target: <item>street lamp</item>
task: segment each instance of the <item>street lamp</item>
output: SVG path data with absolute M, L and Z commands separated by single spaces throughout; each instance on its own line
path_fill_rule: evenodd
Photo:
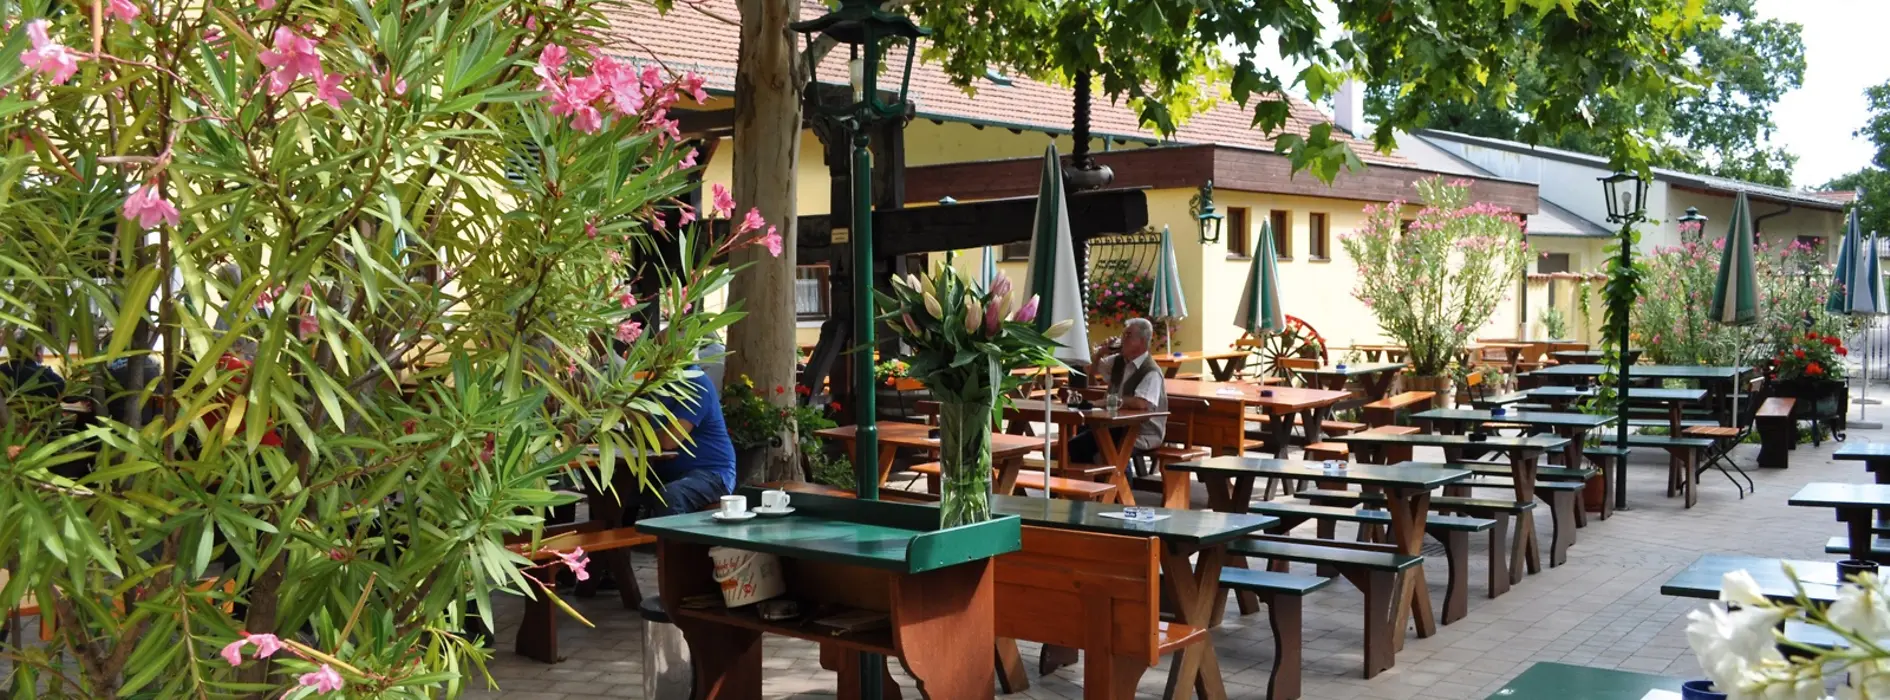
M 1199 227 L 1199 239 L 1202 244 L 1214 244 L 1220 241 L 1226 216 L 1216 210 L 1213 200 L 1213 181 L 1208 179 L 1201 187 L 1193 203 L 1193 208 Z
M 1682 215 L 1677 217 L 1678 227 L 1684 238 L 1690 233 L 1696 240 L 1703 231 L 1704 224 L 1709 221 L 1708 217 L 1701 215 L 1696 207 L 1688 207 Z
M 850 249 L 853 263 L 854 347 L 873 348 L 876 316 L 873 309 L 872 210 L 871 156 L 868 149 L 871 127 L 887 119 L 903 119 L 908 111 L 907 93 L 918 38 L 928 33 L 903 15 L 881 10 L 875 0 L 842 0 L 838 8 L 823 16 L 789 26 L 811 43 L 820 35 L 849 48 L 849 72 L 853 90 L 850 104 L 829 106 L 816 103 L 817 110 L 837 118 L 851 131 L 852 167 L 850 178 L 853 191 Z M 877 456 L 878 452 L 872 355 L 866 354 L 854 358 L 854 382 L 856 495 L 863 499 L 876 499 L 878 490 Z M 904 43 L 906 55 L 897 93 L 888 102 L 877 87 L 884 52 L 889 42 Z M 877 670 L 870 674 L 873 687 L 878 685 Z
M 1637 175 L 1626 172 L 1616 172 L 1600 179 L 1603 186 L 1610 222 L 1621 223 L 1619 261 L 1615 273 L 1633 279 L 1632 255 L 1634 242 L 1633 225 L 1643 220 L 1647 182 Z M 1622 294 L 1614 290 L 1611 282 L 1609 291 L 1610 313 L 1614 315 L 1617 366 L 1616 377 L 1616 448 L 1625 448 L 1627 439 L 1628 413 L 1630 310 L 1626 306 L 1632 302 L 1633 294 Z M 1626 505 L 1622 494 L 1617 494 L 1617 510 Z M 1625 457 L 1620 457 L 1616 465 L 1625 464 Z

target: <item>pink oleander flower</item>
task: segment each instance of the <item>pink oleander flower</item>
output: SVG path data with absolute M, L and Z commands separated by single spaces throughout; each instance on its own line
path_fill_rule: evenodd
M 219 653 L 222 658 L 232 666 L 237 666 L 241 665 L 243 658 L 242 652 L 244 648 L 248 643 L 248 639 L 238 639 L 223 647 Z
M 716 216 L 728 216 L 736 206 L 733 197 L 723 185 L 717 183 L 712 186 L 712 206 L 711 215 Z
M 46 75 L 52 84 L 63 84 L 78 70 L 77 63 L 81 58 L 67 47 L 51 39 L 48 34 L 49 20 L 39 19 L 28 23 L 26 31 L 32 46 L 21 54 L 21 62 L 29 69 Z
M 588 105 L 584 105 L 577 108 L 573 115 L 572 122 L 572 127 L 586 133 L 595 133 L 601 129 L 602 123 L 602 116 L 595 108 Z
M 317 315 L 312 312 L 300 316 L 298 329 L 303 339 L 312 338 L 320 332 L 320 325 Z
M 594 221 L 587 221 L 584 226 L 584 230 L 588 238 L 595 239 L 598 234 L 598 230 Z
M 627 320 L 620 323 L 617 327 L 615 337 L 619 340 L 625 343 L 634 343 L 643 334 L 643 326 L 640 322 Z
M 277 4 L 277 0 L 257 0 L 257 6 L 260 11 L 269 11 L 274 9 Z
M 578 581 L 585 581 L 590 578 L 587 569 L 589 561 L 582 548 L 578 547 L 570 552 L 555 552 L 556 556 L 570 569 Z
M 709 99 L 704 88 L 705 78 L 699 74 L 691 72 L 684 75 L 682 79 L 682 90 L 686 92 L 698 103 L 704 103 Z
M 761 236 L 757 241 L 769 251 L 771 256 L 777 258 L 782 255 L 784 248 L 784 242 L 776 227 L 771 225 L 768 229 L 765 235 Z
M 622 254 L 618 251 L 613 249 L 607 251 L 607 256 L 612 264 L 622 264 Z
M 684 157 L 678 164 L 678 168 L 683 169 L 689 169 L 695 167 L 698 163 L 698 153 L 696 149 L 690 147 L 687 151 Z
M 344 77 L 337 74 L 324 74 L 315 77 L 316 92 L 315 99 L 327 103 L 331 108 L 339 110 L 343 101 L 352 99 L 351 93 L 339 87 Z
M 156 186 L 148 184 L 134 189 L 123 204 L 122 211 L 125 218 L 136 220 L 143 229 L 154 229 L 160 224 L 179 225 L 180 219 L 178 211 L 173 204 L 164 199 Z
M 243 661 L 242 653 L 246 645 L 254 644 L 257 648 L 253 658 L 268 658 L 283 648 L 278 637 L 272 634 L 250 634 L 243 631 L 243 637 L 223 647 L 219 653 L 222 658 L 232 666 L 239 666 Z
M 629 309 L 635 306 L 637 301 L 634 295 L 629 291 L 623 291 L 619 298 L 620 306 L 625 309 Z
M 751 208 L 746 214 L 737 229 L 737 235 L 745 234 L 752 231 L 760 230 L 766 223 L 765 219 L 762 217 L 757 208 Z
M 112 18 L 127 22 L 134 21 L 141 13 L 140 8 L 128 0 L 110 0 L 106 8 L 106 16 Z
M 697 220 L 697 213 L 695 209 L 687 205 L 684 205 L 679 216 L 679 225 L 686 225 Z
M 297 681 L 299 686 L 314 687 L 318 693 L 325 693 L 339 691 L 344 687 L 344 681 L 334 669 L 327 664 L 323 664 L 317 671 L 301 675 Z
M 260 54 L 258 59 L 269 72 L 269 95 L 279 95 L 287 91 L 291 84 L 300 77 L 319 78 L 323 75 L 320 55 L 315 49 L 316 43 L 313 39 L 302 36 L 289 27 L 279 27 L 274 33 L 274 46 Z
M 407 82 L 404 78 L 391 75 L 392 73 L 382 72 L 377 74 L 380 82 L 384 91 L 390 92 L 396 96 L 404 96 L 408 88 Z

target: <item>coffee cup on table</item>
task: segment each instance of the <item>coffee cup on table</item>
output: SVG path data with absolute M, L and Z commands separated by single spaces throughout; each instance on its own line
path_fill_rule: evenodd
M 770 510 L 777 510 L 785 508 L 789 506 L 790 498 L 788 493 L 783 490 L 767 490 L 762 493 L 761 498 L 762 506 Z
M 1855 577 L 1864 573 L 1870 573 L 1875 574 L 1878 570 L 1878 564 L 1872 561 L 1847 559 L 1837 562 L 1836 566 L 1838 571 L 1839 583 L 1848 582 Z
M 735 495 L 728 495 L 720 498 L 720 512 L 725 517 L 734 517 L 739 516 L 747 512 L 747 500 L 745 496 Z

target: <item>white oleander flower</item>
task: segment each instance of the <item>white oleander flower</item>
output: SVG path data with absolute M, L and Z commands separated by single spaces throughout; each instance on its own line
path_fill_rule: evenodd
M 1720 600 L 1742 606 L 1753 605 L 1762 605 L 1768 602 L 1762 593 L 1760 587 L 1754 578 L 1748 571 L 1742 569 L 1724 574 L 1722 580 Z

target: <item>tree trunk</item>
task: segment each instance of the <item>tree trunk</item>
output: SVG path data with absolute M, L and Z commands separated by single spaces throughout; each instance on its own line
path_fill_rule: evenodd
M 739 0 L 741 40 L 735 84 L 736 97 L 733 148 L 733 195 L 741 211 L 756 206 L 768 223 L 778 228 L 783 240 L 783 254 L 776 259 L 761 247 L 749 246 L 732 254 L 732 264 L 750 264 L 734 275 L 729 298 L 741 301 L 748 315 L 730 329 L 727 377 L 749 376 L 776 405 L 789 406 L 798 398 L 793 389 L 796 363 L 794 284 L 796 264 L 796 170 L 802 118 L 797 64 L 798 44 L 788 25 L 798 20 L 800 0 Z M 784 435 L 783 448 L 775 449 L 756 478 L 762 481 L 799 480 L 798 453 L 793 437 Z M 769 391 L 776 386 L 789 388 L 783 394 Z

